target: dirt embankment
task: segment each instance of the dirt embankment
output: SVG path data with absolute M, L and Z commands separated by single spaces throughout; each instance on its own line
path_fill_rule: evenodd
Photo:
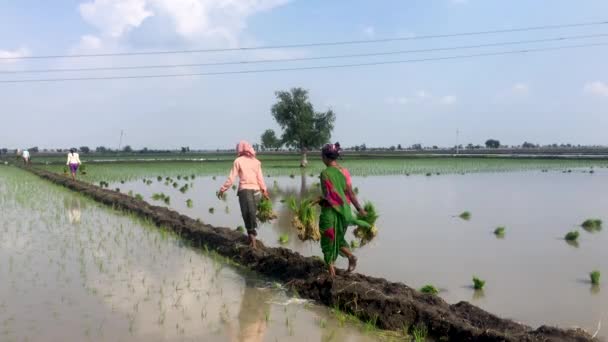
M 232 229 L 210 226 L 166 208 L 155 206 L 121 193 L 103 189 L 87 183 L 72 180 L 65 176 L 35 169 L 29 169 L 35 174 L 50 181 L 86 195 L 98 201 L 122 210 L 126 210 L 151 220 L 157 225 L 171 229 L 195 245 L 205 245 L 228 258 L 259 273 L 286 283 L 302 297 L 314 300 L 328 306 L 338 306 L 341 310 L 355 315 L 364 321 L 374 320 L 379 328 L 390 330 L 399 330 L 421 324 L 427 327 L 429 335 L 439 340 L 464 341 L 592 341 L 591 335 L 579 330 L 565 330 L 544 326 L 536 329 L 508 320 L 497 317 L 466 302 L 450 305 L 439 297 L 421 293 L 403 284 L 357 274 L 349 274 L 339 271 L 335 280 L 328 277 L 323 262 L 315 258 L 305 257 L 288 249 L 265 247 L 261 242 L 259 249 L 254 251 L 246 246 L 246 237 Z

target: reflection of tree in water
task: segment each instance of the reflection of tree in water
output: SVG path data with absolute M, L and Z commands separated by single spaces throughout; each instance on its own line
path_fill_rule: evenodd
M 79 224 L 81 220 L 81 210 L 84 206 L 81 203 L 80 199 L 75 196 L 69 196 L 64 198 L 64 207 L 66 208 L 69 221 L 72 224 Z
M 238 317 L 239 323 L 239 331 L 237 341 L 242 342 L 259 342 L 264 340 L 264 336 L 267 328 L 267 317 L 270 311 L 270 306 L 269 302 L 272 297 L 272 292 L 268 289 L 258 289 L 248 282 L 245 288 Z

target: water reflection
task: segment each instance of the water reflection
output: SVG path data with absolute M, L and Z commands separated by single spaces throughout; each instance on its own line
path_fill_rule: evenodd
M 255 285 L 248 282 L 245 287 L 238 317 L 239 325 L 239 330 L 237 335 L 232 337 L 234 342 L 259 342 L 263 341 L 267 330 L 270 310 L 270 301 L 272 297 L 272 292 L 268 289 L 261 289 L 253 287 Z
M 64 199 L 64 207 L 66 208 L 68 219 L 70 223 L 75 225 L 80 224 L 81 220 L 81 203 L 80 199 L 75 196 L 71 196 Z
M 480 300 L 485 298 L 485 293 L 483 289 L 477 289 L 479 290 L 474 290 L 472 297 L 472 299 L 473 301 Z
M 592 284 L 590 288 L 590 292 L 592 295 L 596 295 L 600 293 L 600 286 L 596 284 Z

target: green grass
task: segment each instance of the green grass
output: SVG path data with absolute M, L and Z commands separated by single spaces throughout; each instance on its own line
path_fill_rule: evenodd
M 473 276 L 472 280 L 473 282 L 473 286 L 475 290 L 482 290 L 485 285 L 486 281 L 485 280 L 481 280 L 480 278 Z
M 595 285 L 599 285 L 600 281 L 600 272 L 596 270 L 595 270 L 590 273 L 590 279 L 592 284 Z
M 428 284 L 419 289 L 421 290 L 419 291 L 426 294 L 430 294 L 435 295 L 439 293 L 438 289 L 433 286 L 434 285 Z
M 428 330 L 424 324 L 418 324 L 412 328 L 412 336 L 415 342 L 425 342 L 428 336 Z
M 580 235 L 578 231 L 571 231 L 567 233 L 564 238 L 565 238 L 566 241 L 577 241 L 577 240 L 579 236 Z
M 464 220 L 470 220 L 471 216 L 471 213 L 469 211 L 465 211 L 459 215 L 460 218 Z

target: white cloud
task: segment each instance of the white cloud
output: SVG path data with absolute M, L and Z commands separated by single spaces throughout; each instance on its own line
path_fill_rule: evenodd
M 363 32 L 366 37 L 373 38 L 375 35 L 375 28 L 372 26 L 368 26 L 364 28 Z
M 415 95 L 420 99 L 425 99 L 431 96 L 427 91 L 423 90 L 420 90 L 415 93 Z
M 147 0 L 93 0 L 95 1 L 80 4 L 79 8 L 81 16 L 90 24 L 99 29 L 104 35 L 108 35 L 112 37 L 120 37 L 130 30 L 140 26 L 145 19 L 154 15 L 153 11 L 147 10 Z
M 530 88 L 527 84 L 523 83 L 518 83 L 512 86 L 512 91 L 517 94 L 528 94 L 530 90 Z
M 96 50 L 101 48 L 103 44 L 102 45 L 102 41 L 99 37 L 92 35 L 85 35 L 81 37 L 80 44 L 79 44 L 83 49 L 88 50 Z
M 464 4 L 468 3 L 468 0 L 451 0 L 449 1 L 453 4 Z
M 605 83 L 600 81 L 594 81 L 596 82 L 591 82 L 587 83 L 584 87 L 584 91 L 590 94 L 592 94 L 598 96 L 608 97 L 608 84 Z
M 457 97 L 452 95 L 446 95 L 448 96 L 444 96 L 440 99 L 440 103 L 447 105 L 451 105 L 457 102 Z
M 392 105 L 398 104 L 400 105 L 404 105 L 410 103 L 410 99 L 406 97 L 388 97 L 385 99 L 385 103 Z
M 186 40 L 197 41 L 204 39 L 218 39 L 235 45 L 238 40 L 239 36 L 246 27 L 248 18 L 257 13 L 270 10 L 287 3 L 291 0 L 93 0 L 80 5 L 80 12 L 85 21 L 97 28 L 103 36 L 117 38 L 122 37 L 127 33 L 140 27 L 148 18 L 155 17 L 161 18 L 158 22 L 162 25 L 168 22 L 174 25 L 168 29 Z
M 26 48 L 25 47 L 21 47 L 15 50 L 0 50 L 0 58 L 15 58 L 26 57 L 30 55 L 30 51 Z M 15 62 L 19 60 L 13 60 L 9 59 L 3 60 L 0 59 L 0 62 L 9 63 Z

